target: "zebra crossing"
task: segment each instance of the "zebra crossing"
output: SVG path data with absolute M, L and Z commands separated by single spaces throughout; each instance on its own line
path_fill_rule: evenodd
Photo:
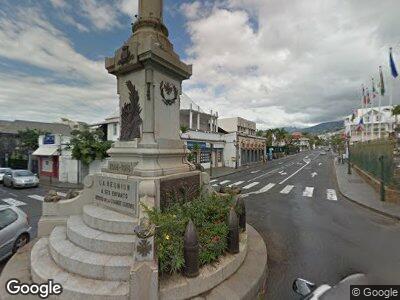
M 6 197 L 8 198 L 0 198 L 0 205 L 2 204 L 6 204 L 12 206 L 18 206 L 16 207 L 27 206 L 28 204 L 28 203 L 18 200 L 14 198 Z M 27 195 L 26 197 L 42 202 L 44 201 L 44 196 L 36 195 L 37 194 L 33 194 L 31 195 Z M 60 194 L 64 194 L 65 196 L 65 193 L 57 193 Z
M 225 185 L 229 183 L 228 187 L 239 186 L 243 189 L 242 196 L 246 197 L 250 195 L 262 194 L 267 192 L 271 190 L 275 187 L 281 186 L 274 183 L 268 183 L 267 185 L 263 186 L 258 182 L 255 181 L 245 185 L 245 181 L 232 182 L 229 180 L 224 180 L 217 184 L 218 180 L 213 180 L 213 186 Z M 315 188 L 310 186 L 305 187 L 297 187 L 297 189 L 302 189 L 301 194 L 303 198 L 315 198 Z M 280 188 L 279 193 L 283 195 L 289 195 L 296 190 L 296 185 L 287 185 L 282 188 Z M 326 200 L 333 201 L 339 201 L 335 189 L 326 189 Z M 249 190 L 257 188 L 259 189 L 249 191 Z

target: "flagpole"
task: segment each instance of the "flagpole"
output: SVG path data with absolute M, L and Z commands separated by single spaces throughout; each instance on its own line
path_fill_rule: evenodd
M 381 91 L 379 94 L 379 123 L 378 134 L 378 138 L 381 139 L 381 131 L 382 117 L 381 110 L 382 98 L 384 93 L 382 91 L 383 87 L 382 86 L 384 84 L 383 81 L 382 68 L 383 67 L 379 66 L 381 82 Z
M 362 119 L 364 115 L 364 111 L 365 97 L 365 92 L 364 85 L 362 85 L 362 92 L 361 102 L 362 104 L 361 117 Z M 364 141 L 364 130 L 362 130 L 361 133 L 361 139 L 363 143 Z

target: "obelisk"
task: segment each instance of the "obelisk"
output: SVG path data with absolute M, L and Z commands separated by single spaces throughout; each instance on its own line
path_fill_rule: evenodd
M 168 31 L 163 22 L 163 0 L 139 0 L 139 13 L 136 21 L 132 26 L 132 35 L 126 43 L 116 51 L 114 57 L 106 59 L 106 70 L 117 77 L 117 92 L 120 97 L 121 131 L 120 141 L 109 151 L 111 158 L 109 171 L 119 173 L 123 170 L 133 175 L 144 177 L 151 177 L 175 174 L 190 171 L 191 166 L 186 159 L 187 150 L 180 138 L 180 121 L 179 112 L 182 89 L 182 81 L 189 78 L 192 72 L 192 67 L 183 63 L 174 51 L 173 46 L 168 38 Z

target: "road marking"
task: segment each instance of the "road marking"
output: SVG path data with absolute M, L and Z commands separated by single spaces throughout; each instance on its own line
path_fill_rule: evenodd
M 255 186 L 259 184 L 259 182 L 254 182 L 250 184 L 245 186 L 245 187 L 242 188 L 246 190 L 249 189 L 250 189 L 250 188 Z
M 227 186 L 229 187 L 236 186 L 241 184 L 245 182 L 243 181 L 240 181 L 233 183 Z
M 279 162 L 279 165 L 283 164 L 283 162 Z
M 312 197 L 313 195 L 314 188 L 312 187 L 306 187 L 304 191 L 303 192 L 303 196 L 306 197 Z
M 232 181 L 228 180 L 225 180 L 221 182 L 220 181 L 220 185 L 223 185 Z
M 317 172 L 313 172 L 312 174 L 311 172 L 311 177 L 313 178 L 319 174 Z
M 218 180 L 216 179 L 212 179 L 214 180 L 210 180 L 210 183 L 216 182 Z
M 282 194 L 289 194 L 294 187 L 293 185 L 287 185 L 287 186 L 279 192 Z
M 16 206 L 16 207 L 28 205 L 24 202 L 22 202 L 12 198 L 8 198 L 6 199 L 2 199 L 2 201 L 12 206 Z
M 320 166 L 323 164 L 321 163 L 317 164 Z
M 252 174 L 254 174 L 260 172 L 262 170 L 258 170 L 250 172 Z
M 275 184 L 273 183 L 269 183 L 269 184 L 259 190 L 260 191 L 258 191 L 254 193 L 258 194 L 266 192 L 275 186 Z
M 300 168 L 288 177 L 279 183 L 279 185 L 281 185 L 291 178 L 292 177 L 298 173 L 310 163 L 311 162 L 308 162 Z
M 43 196 L 35 195 L 29 195 L 28 197 L 32 199 L 34 199 L 40 201 L 44 201 L 44 197 Z
M 337 197 L 336 192 L 334 189 L 327 189 L 327 200 L 333 201 L 337 201 Z
M 62 197 L 66 197 L 68 195 L 66 193 L 58 192 L 57 193 L 58 195 Z

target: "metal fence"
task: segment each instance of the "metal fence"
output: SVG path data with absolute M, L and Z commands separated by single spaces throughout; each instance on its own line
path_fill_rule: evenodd
M 379 141 L 373 141 L 361 143 L 358 143 L 352 146 L 350 150 L 351 153 L 350 158 L 351 162 L 353 163 L 363 170 L 369 173 L 374 177 L 379 180 L 382 178 L 385 184 L 396 188 L 400 190 L 400 182 L 397 181 L 394 175 L 395 166 L 394 159 L 394 150 L 395 144 L 387 140 L 383 140 Z

